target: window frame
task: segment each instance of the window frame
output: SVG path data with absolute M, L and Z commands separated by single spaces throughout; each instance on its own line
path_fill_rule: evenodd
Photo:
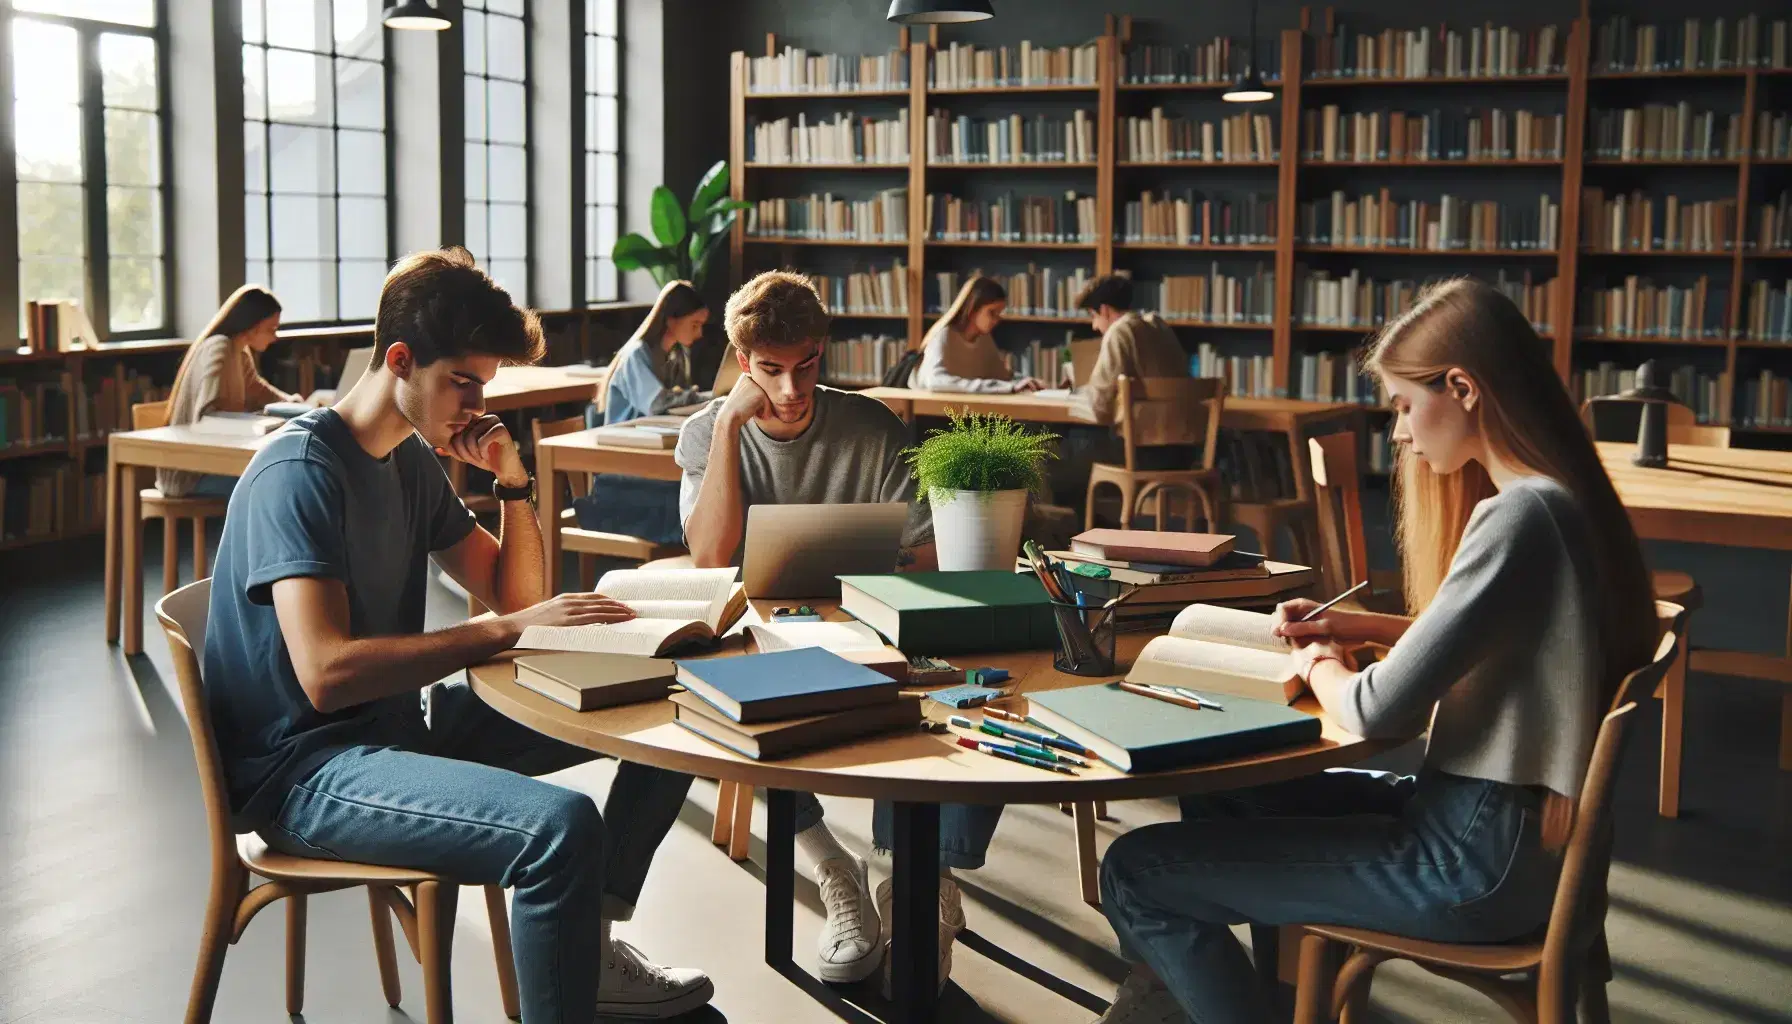
M 490 10 L 491 0 L 483 0 L 476 10 L 461 2 L 452 32 L 459 47 L 459 96 L 451 106 L 443 97 L 442 121 L 450 121 L 450 113 L 459 113 L 454 119 L 460 141 L 459 164 L 461 244 L 468 248 L 469 226 L 466 219 L 468 207 L 477 201 L 484 214 L 484 252 L 471 252 L 481 269 L 490 272 L 492 242 L 491 221 L 491 109 L 489 83 L 496 81 L 522 85 L 525 136 L 521 147 L 524 156 L 523 221 L 523 281 L 510 291 L 524 304 L 532 305 L 536 279 L 533 249 L 535 238 L 533 218 L 538 202 L 533 175 L 535 113 L 533 107 L 535 80 L 533 28 L 535 23 L 530 0 L 521 0 L 521 16 Z M 481 43 L 484 67 L 478 71 L 468 70 L 465 60 L 467 16 L 471 10 L 485 18 L 498 17 L 520 20 L 523 43 L 522 82 L 490 75 L 489 29 Z M 465 166 L 467 148 L 472 142 L 467 133 L 465 89 L 471 79 L 479 79 L 483 92 L 481 103 L 484 120 L 481 138 L 477 140 L 485 155 L 483 195 L 475 201 L 468 193 Z M 575 0 L 575 6 L 582 5 L 582 0 Z
M 16 125 L 13 109 L 17 68 L 10 52 L 19 19 L 69 27 L 76 32 L 82 144 L 84 243 L 84 292 L 82 304 L 100 342 L 170 337 L 173 330 L 177 259 L 172 237 L 175 214 L 169 68 L 169 0 L 154 0 L 155 26 L 146 27 L 57 14 L 17 11 L 9 4 L 0 4 L 0 17 L 4 17 L 5 80 L 0 86 L 9 105 L 5 118 L 9 135 L 5 165 L 0 171 L 1 203 L 10 214 L 11 229 L 0 242 L 0 256 L 10 268 L 14 317 L 1 331 L 18 332 L 26 301 L 20 279 L 23 257 L 19 235 Z M 103 78 L 99 55 L 101 37 L 110 33 L 151 39 L 156 51 L 156 101 L 162 253 L 161 322 L 153 326 L 115 332 L 111 327 L 110 237 L 107 192 L 110 180 L 107 164 Z
M 585 118 L 588 102 L 605 94 L 592 91 L 589 83 L 593 69 L 587 65 L 587 40 L 606 37 L 588 22 L 586 0 L 574 0 L 572 6 L 574 46 L 573 69 L 581 102 L 574 108 L 572 137 L 575 142 L 574 205 L 581 213 L 573 227 L 576 272 L 574 306 L 586 307 L 622 299 L 622 272 L 618 269 L 616 295 L 604 299 L 593 294 L 592 264 L 610 259 L 610 251 L 601 250 L 587 225 L 593 223 L 592 212 L 603 206 L 615 207 L 619 239 L 624 232 L 623 215 L 626 180 L 623 141 L 626 137 L 624 90 L 625 75 L 625 6 L 621 0 L 607 0 L 615 4 L 616 80 L 616 151 L 616 202 L 604 205 L 588 192 L 593 180 L 586 170 L 589 159 L 603 152 L 595 148 L 595 126 Z

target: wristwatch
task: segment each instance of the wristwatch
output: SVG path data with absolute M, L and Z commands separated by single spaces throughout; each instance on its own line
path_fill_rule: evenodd
M 518 487 L 505 487 L 495 477 L 493 481 L 492 492 L 495 499 L 502 502 L 533 500 L 535 496 L 535 479 L 531 476 L 526 484 Z

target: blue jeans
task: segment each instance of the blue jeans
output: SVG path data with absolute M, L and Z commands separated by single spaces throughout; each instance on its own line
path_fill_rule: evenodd
M 194 497 L 229 497 L 238 481 L 238 477 L 225 475 L 207 474 L 200 477 L 189 494 Z
M 1560 864 L 1540 847 L 1540 796 L 1528 788 L 1428 771 L 1416 779 L 1377 772 L 1336 770 L 1303 779 L 1210 797 L 1184 799 L 1183 822 L 1148 826 L 1116 839 L 1101 865 L 1102 905 L 1128 959 L 1146 963 L 1169 988 L 1193 1024 L 1234 1024 L 1272 1019 L 1243 949 L 1227 926 L 1244 922 L 1266 925 L 1309 923 L 1373 928 L 1433 941 L 1493 943 L 1530 933 L 1547 920 Z
M 939 858 L 941 868 L 973 870 L 984 866 L 988 848 L 1003 811 L 1002 805 L 941 804 L 940 809 L 940 843 Z M 894 841 L 893 807 L 887 800 L 874 802 L 873 845 L 880 850 L 890 850 Z M 795 830 L 799 832 L 820 822 L 824 814 L 822 806 L 811 793 L 797 793 Z
M 497 884 L 513 889 L 511 933 L 524 1019 L 533 1024 L 589 1024 L 595 1017 L 603 919 L 627 920 L 638 898 L 653 854 L 677 818 L 692 777 L 627 762 L 621 763 L 601 816 L 587 795 L 527 777 L 593 760 L 593 753 L 535 733 L 485 706 L 463 682 L 436 684 L 430 691 L 429 729 L 412 748 L 360 746 L 338 754 L 293 788 L 272 824 L 260 831 L 272 848 L 297 855 L 416 868 L 438 872 L 465 885 Z

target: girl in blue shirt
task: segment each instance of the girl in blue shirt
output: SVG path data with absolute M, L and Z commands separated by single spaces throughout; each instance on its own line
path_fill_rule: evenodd
M 606 425 L 664 413 L 667 409 L 706 402 L 712 395 L 694 386 L 691 377 L 690 346 L 699 340 L 711 314 L 693 285 L 683 280 L 666 283 L 644 323 L 613 357 L 601 422 Z

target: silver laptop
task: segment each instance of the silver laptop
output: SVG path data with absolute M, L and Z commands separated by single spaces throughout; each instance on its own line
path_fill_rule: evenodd
M 312 392 L 308 399 L 312 404 L 332 405 L 348 392 L 370 368 L 375 350 L 372 346 L 350 349 L 345 357 L 344 367 L 336 387 L 329 389 L 319 389 Z
M 909 508 L 906 502 L 854 504 L 752 505 L 748 509 L 742 577 L 746 595 L 752 598 L 837 599 L 840 591 L 837 575 L 888 573 L 894 571 Z

